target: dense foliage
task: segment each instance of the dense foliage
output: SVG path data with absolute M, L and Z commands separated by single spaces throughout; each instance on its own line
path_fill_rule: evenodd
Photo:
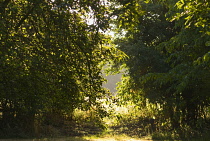
M 70 118 L 73 111 L 77 108 L 87 110 L 94 106 L 98 107 L 96 110 L 100 111 L 99 116 L 105 116 L 103 110 L 98 100 L 105 96 L 105 91 L 101 86 L 104 80 L 101 74 L 101 63 L 110 58 L 113 51 L 110 47 L 103 47 L 110 40 L 103 33 L 108 27 L 109 13 L 105 2 L 98 0 L 91 1 L 83 0 L 76 1 L 62 0 L 4 0 L 0 2 L 0 111 L 0 122 L 1 130 L 18 128 L 27 132 L 33 134 L 36 118 L 41 118 L 45 124 L 51 124 L 50 120 L 58 115 L 58 119 L 66 115 Z M 55 124 L 60 123 L 55 120 Z M 3 135 L 5 133 L 0 131 Z
M 209 2 L 205 0 L 197 1 L 178 0 L 176 1 L 160 1 L 156 0 L 152 1 L 133 0 L 131 1 L 118 1 L 119 6 L 116 11 L 117 19 L 115 22 L 118 28 L 118 32 L 124 33 L 125 37 L 120 37 L 114 41 L 118 48 L 126 53 L 130 57 L 124 62 L 120 63 L 126 63 L 127 71 L 122 82 L 119 87 L 119 92 L 123 101 L 131 100 L 141 108 L 152 105 L 154 112 L 155 113 L 149 117 L 156 118 L 156 122 L 161 122 L 160 126 L 163 127 L 164 123 L 169 123 L 170 129 L 178 130 L 180 134 L 186 126 L 192 129 L 201 129 L 206 122 L 207 109 L 210 103 L 209 91 L 210 81 L 210 54 L 209 49 L 210 33 L 209 17 L 210 7 Z
M 135 118 L 133 115 L 125 116 L 112 114 L 117 120 L 129 123 L 129 127 L 135 124 L 135 133 L 142 129 L 145 135 L 150 126 L 152 131 L 173 130 L 176 134 L 185 135 L 188 129 L 190 135 L 203 128 L 207 121 L 207 117 L 210 100 L 209 94 L 210 90 L 210 14 L 210 3 L 206 0 L 107 0 L 8 0 L 1 0 L 0 5 L 0 127 L 0 136 L 10 136 L 12 132 L 14 136 L 22 134 L 35 135 L 39 127 L 56 127 L 61 128 L 64 123 L 72 121 L 75 117 L 80 118 L 77 123 L 88 121 L 89 124 L 99 123 L 101 118 L 108 114 L 101 103 L 107 98 L 106 90 L 101 87 L 104 79 L 101 73 L 104 65 L 115 64 L 111 71 L 124 67 L 126 71 L 119 87 L 119 102 L 126 103 L 131 100 L 141 113 L 137 113 L 135 108 Z M 117 34 L 114 41 L 116 47 L 112 47 L 109 36 L 105 34 L 107 30 L 111 29 L 110 25 L 115 28 Z M 83 113 L 75 115 L 75 111 Z M 73 130 L 68 124 L 67 128 Z M 136 119 L 131 122 L 131 118 Z M 91 123 L 92 118 L 95 122 Z M 87 114 L 84 117 L 83 112 Z

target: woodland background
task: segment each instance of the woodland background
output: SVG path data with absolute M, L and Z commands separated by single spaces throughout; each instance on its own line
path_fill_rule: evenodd
M 179 139 L 202 136 L 209 129 L 210 78 L 210 2 L 205 0 L 85 0 L 0 0 L 0 7 L 0 134 L 0 138 L 15 137 L 38 137 L 63 135 L 68 136 L 100 133 L 109 129 L 117 133 L 124 133 L 141 137 L 150 134 L 155 138 L 163 136 Z M 122 80 L 118 85 L 118 95 L 113 95 L 101 85 L 106 81 L 102 73 L 104 69 L 107 74 L 123 73 Z M 127 107 L 128 112 L 122 113 L 116 111 L 116 106 Z

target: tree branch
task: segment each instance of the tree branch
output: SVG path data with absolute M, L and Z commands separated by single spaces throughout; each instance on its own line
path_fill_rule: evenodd
M 15 27 L 15 31 L 19 30 L 18 29 L 21 25 L 28 17 L 33 11 L 35 7 L 35 3 L 34 6 L 30 9 L 32 10 L 29 10 L 27 14 L 21 19 Z

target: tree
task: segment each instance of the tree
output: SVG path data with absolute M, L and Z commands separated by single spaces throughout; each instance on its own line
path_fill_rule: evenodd
M 159 46 L 167 48 L 167 52 L 169 53 L 169 60 L 171 64 L 172 68 L 167 75 L 171 80 L 174 80 L 174 87 L 175 93 L 180 94 L 179 97 L 182 98 L 183 102 L 181 106 L 179 105 L 181 110 L 181 114 L 183 114 L 184 122 L 191 125 L 195 126 L 197 121 L 204 115 L 205 115 L 204 108 L 209 105 L 209 95 L 205 92 L 209 91 L 208 85 L 209 73 L 208 69 L 209 67 L 209 63 L 205 58 L 204 64 L 195 63 L 203 56 L 207 57 L 209 50 L 207 43 L 209 40 L 209 33 L 207 32 L 209 29 L 208 21 L 209 5 L 207 1 L 190 1 L 192 2 L 184 1 L 178 1 L 176 4 L 177 8 L 175 13 L 171 12 L 172 10 L 169 12 L 172 16 L 172 21 L 176 19 L 176 26 L 181 28 L 180 32 L 170 40 Z M 168 76 L 171 74 L 176 74 L 172 79 Z M 168 48 L 170 44 L 170 49 Z M 205 76 L 204 78 L 203 73 Z
M 147 99 L 150 103 L 157 104 L 163 119 L 169 119 L 173 129 L 184 128 L 185 123 L 186 125 L 196 128 L 200 128 L 200 123 L 205 115 L 204 109 L 210 104 L 208 93 L 209 89 L 209 44 L 208 46 L 209 38 L 209 3 L 206 1 L 139 1 L 134 0 L 132 1 L 126 1 L 126 4 L 118 2 L 123 6 L 118 6 L 117 12 L 121 12 L 118 17 L 117 22 L 119 29 L 126 33 L 125 37 L 115 40 L 117 46 L 129 56 L 128 60 L 124 62 L 127 66 L 128 72 L 127 76 L 121 85 L 120 90 L 120 94 L 125 98 L 130 98 L 137 104 L 141 103 Z M 133 9 L 140 8 L 138 14 L 127 6 L 135 3 Z M 126 11 L 130 11 L 137 16 L 132 16 Z M 133 19 L 128 22 L 126 17 L 132 17 Z M 123 83 L 127 82 L 127 85 Z
M 40 0 L 36 1 L 26 0 L 5 0 L 0 3 L 0 26 L 0 56 L 0 106 L 2 114 L 1 123 L 2 129 L 9 127 L 14 129 L 17 125 L 26 131 L 33 133 L 34 127 L 35 115 L 49 112 L 61 114 L 72 113 L 74 109 L 79 108 L 84 109 L 88 109 L 99 104 L 97 100 L 105 96 L 105 91 L 101 86 L 104 80 L 101 74 L 101 69 L 100 64 L 111 56 L 111 48 L 105 48 L 103 45 L 109 40 L 102 32 L 108 28 L 108 22 L 109 14 L 104 2 L 97 0 L 91 1 L 81 0 L 77 1 L 55 0 L 54 1 L 48 0 L 44 1 Z M 86 20 L 90 18 L 94 20 L 94 24 L 88 24 Z

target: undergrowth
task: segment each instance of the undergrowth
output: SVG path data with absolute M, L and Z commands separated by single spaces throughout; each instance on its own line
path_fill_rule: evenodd
M 73 136 L 82 137 L 84 136 L 90 138 L 114 138 L 119 140 L 122 138 L 144 138 L 156 140 L 192 140 L 192 141 L 200 139 L 199 141 L 210 139 L 209 129 L 210 125 L 207 121 L 203 126 L 199 126 L 199 130 L 191 127 L 187 125 L 183 125 L 178 129 L 172 129 L 170 123 L 166 120 L 162 120 L 157 116 L 155 117 L 151 110 L 145 109 L 141 110 L 134 106 L 131 105 L 127 106 L 114 106 L 108 109 L 107 108 L 109 115 L 101 119 L 98 114 L 94 110 L 84 111 L 76 109 L 71 117 L 66 115 L 61 117 L 62 116 L 51 115 L 48 119 L 47 123 L 43 118 L 41 122 L 37 122 L 35 127 L 36 133 L 34 136 L 28 136 L 18 127 L 14 128 L 0 129 L 0 138 L 29 138 L 33 137 L 40 138 L 46 138 L 67 137 L 71 137 Z

